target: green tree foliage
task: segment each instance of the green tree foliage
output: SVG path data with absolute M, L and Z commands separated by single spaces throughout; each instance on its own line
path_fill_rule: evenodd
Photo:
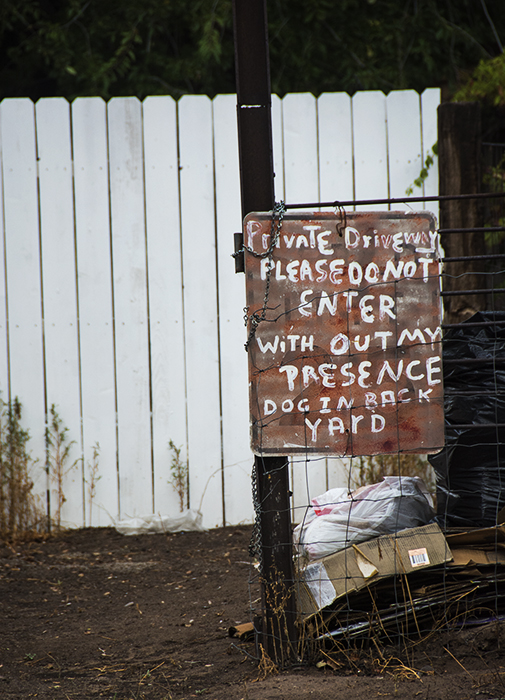
M 290 0 L 286 2 L 270 2 L 272 83 L 277 92 L 314 90 L 314 84 L 318 92 L 337 90 L 349 91 L 377 89 L 385 90 L 413 88 L 419 90 L 432 86 L 447 86 L 451 88 L 459 82 L 466 71 L 473 69 L 480 59 L 490 58 L 501 51 L 495 35 L 496 30 L 505 38 L 505 3 L 493 2 L 492 17 L 484 8 L 484 0 L 329 0 Z
M 29 96 L 62 95 L 71 99 L 77 96 L 99 95 L 105 98 L 121 95 L 171 94 L 177 97 L 184 93 L 234 91 L 233 42 L 231 0 L 103 0 L 1 0 L 0 9 L 0 96 Z
M 505 55 L 504 53 L 492 59 L 481 60 L 469 80 L 458 90 L 454 96 L 455 101 L 478 101 L 496 107 L 505 107 Z
M 78 95 L 133 95 L 162 94 L 207 93 L 235 91 L 232 8 L 232 0 L 57 0 L 2 0 L 0 7 L 0 97 L 62 95 L 71 99 Z M 500 37 L 505 41 L 505 2 L 487 0 L 309 0 L 267 0 L 270 44 L 272 87 L 280 95 L 293 91 L 321 92 L 338 90 L 381 89 L 422 88 L 438 85 L 455 86 L 481 62 L 501 54 Z

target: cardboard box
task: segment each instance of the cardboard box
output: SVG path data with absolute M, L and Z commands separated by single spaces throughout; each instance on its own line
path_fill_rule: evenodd
M 403 573 L 408 574 L 414 571 L 438 565 L 451 560 L 452 555 L 446 540 L 438 525 L 434 523 L 425 526 L 404 530 L 395 534 L 379 537 L 354 545 L 327 557 L 310 563 L 300 574 L 299 584 L 297 588 L 299 611 L 304 621 L 342 596 L 361 589 L 383 578 Z
M 453 560 L 452 564 L 456 566 L 467 566 L 483 564 L 505 564 L 505 526 L 501 524 L 496 526 L 484 528 L 478 528 L 446 535 L 447 541 L 451 549 L 453 556 Z
M 493 527 L 470 529 L 466 531 L 449 534 L 447 534 L 447 540 L 450 546 L 469 546 L 495 545 L 498 547 L 503 547 L 505 543 L 505 525 L 500 524 Z
M 467 566 L 483 564 L 484 565 L 505 564 L 505 551 L 502 549 L 493 550 L 481 549 L 473 547 L 464 548 L 451 546 L 451 552 L 453 556 L 453 560 L 450 565 L 459 566 Z

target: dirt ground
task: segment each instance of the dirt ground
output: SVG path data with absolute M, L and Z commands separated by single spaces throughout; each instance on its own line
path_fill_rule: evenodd
M 124 537 L 112 529 L 85 529 L 12 546 L 0 545 L 0 699 L 5 700 L 36 698 L 43 700 L 75 700 L 101 697 L 110 700 L 179 700 L 197 697 L 243 700 L 350 698 L 354 700 L 394 697 L 410 700 L 492 700 L 505 698 L 505 627 L 495 624 L 452 633 L 438 634 L 409 649 L 348 650 L 343 655 L 328 649 L 313 660 L 324 664 L 297 667 L 267 676 L 254 658 L 255 644 L 228 637 L 229 627 L 251 620 L 251 607 L 257 607 L 258 585 L 249 583 L 251 570 L 247 550 L 250 527 L 231 527 L 198 533 Z

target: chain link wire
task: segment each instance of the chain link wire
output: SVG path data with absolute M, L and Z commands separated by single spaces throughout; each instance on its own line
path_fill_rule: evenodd
M 403 626 L 399 612 L 395 619 L 388 618 L 389 610 L 378 612 L 378 622 L 372 628 L 372 623 L 365 620 L 362 609 L 355 606 L 356 598 L 347 597 L 343 603 L 334 632 L 317 638 L 316 643 L 326 643 L 334 636 L 335 640 L 347 640 L 349 644 L 355 639 L 359 640 L 367 634 L 380 635 L 383 615 L 389 633 L 401 640 L 404 636 Z M 276 203 L 271 215 L 269 248 L 260 254 L 245 245 L 236 255 L 248 253 L 257 258 L 270 260 L 266 270 L 266 281 L 262 306 L 259 310 L 250 314 L 249 307 L 244 307 L 244 321 L 246 326 L 251 324 L 246 345 L 246 350 L 254 338 L 256 330 L 260 323 L 266 320 L 270 291 L 273 253 L 279 239 L 286 210 L 283 202 Z M 264 505 L 260 500 L 257 463 L 253 463 L 251 474 L 252 499 L 254 511 L 254 520 L 248 549 L 250 557 L 259 562 L 260 576 L 263 569 L 261 518 L 264 511 Z M 405 597 L 402 580 L 394 577 L 390 588 L 391 606 L 398 610 L 404 609 L 406 615 L 409 604 Z M 293 463 L 293 470 L 304 470 L 307 498 L 306 509 L 311 508 L 310 501 L 313 494 L 310 490 L 308 469 L 314 469 L 306 455 Z M 343 206 L 335 206 L 337 220 L 336 232 L 340 239 L 344 236 L 347 223 L 347 212 Z M 445 572 L 442 579 L 443 592 L 440 598 L 448 606 Z M 353 466 L 351 461 L 347 468 L 347 478 L 349 491 Z M 496 581 L 490 580 L 490 586 L 494 584 L 496 589 L 495 598 L 496 607 L 500 598 Z M 400 451 L 396 453 L 398 461 L 396 472 L 402 475 L 402 468 L 400 464 Z M 308 644 L 315 642 L 308 638 L 301 641 Z M 446 623 L 448 607 L 443 609 Z M 329 464 L 327 468 L 326 479 L 329 475 Z M 346 452 L 352 453 L 352 446 Z M 307 446 L 307 434 L 304 440 Z M 497 439 L 497 450 L 500 444 Z M 433 611 L 439 611 L 434 606 Z M 348 439 L 352 440 L 352 433 Z
M 261 310 L 249 314 L 249 306 L 244 307 L 244 323 L 247 327 L 250 322 L 250 331 L 245 346 L 247 351 L 261 321 L 265 320 L 269 299 L 273 251 L 278 242 L 286 210 L 284 201 L 276 202 L 272 210 L 270 230 L 270 242 L 266 251 L 259 253 L 244 244 L 241 249 L 232 255 L 236 257 L 247 252 L 256 258 L 263 259 L 268 258 L 269 262 L 266 274 L 265 291 Z M 261 572 L 263 570 L 261 536 L 261 504 L 259 500 L 257 470 L 256 464 L 253 463 L 251 478 L 252 484 L 252 496 L 255 515 L 249 546 L 249 556 L 258 560 Z
M 255 461 L 252 467 L 251 479 L 252 485 L 252 497 L 255 516 L 248 550 L 250 557 L 258 560 L 260 567 L 259 569 L 262 573 L 263 567 L 261 541 L 261 529 L 260 525 L 261 505 L 259 498 L 258 490 L 257 469 Z
M 268 258 L 269 264 L 266 273 L 265 293 L 261 310 L 249 314 L 249 306 L 244 307 L 244 322 L 246 326 L 250 323 L 250 331 L 244 348 L 248 350 L 250 343 L 254 337 L 258 326 L 261 322 L 265 320 L 268 307 L 272 266 L 271 263 L 273 255 L 273 251 L 279 239 L 283 221 L 286 211 L 285 203 L 281 200 L 280 202 L 276 202 L 272 210 L 271 224 L 270 229 L 270 243 L 267 250 L 261 253 L 257 252 L 248 246 L 243 245 L 241 249 L 232 254 L 234 258 L 247 252 L 257 258 L 262 259 Z

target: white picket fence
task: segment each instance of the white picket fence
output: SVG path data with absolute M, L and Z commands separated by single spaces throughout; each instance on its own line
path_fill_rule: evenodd
M 116 518 L 150 513 L 177 514 L 178 496 L 170 483 L 169 439 L 181 447 L 189 462 L 190 505 L 201 510 L 207 528 L 252 520 L 245 330 L 243 324 L 244 276 L 234 274 L 233 235 L 241 226 L 235 95 L 219 95 L 212 101 L 204 96 L 186 96 L 176 103 L 171 97 L 125 98 L 77 98 L 71 105 L 64 98 L 6 99 L 0 104 L 1 181 L 0 244 L 0 386 L 4 400 L 17 396 L 23 405 L 23 425 L 30 430 L 35 489 L 44 501 L 47 484 L 44 432 L 49 409 L 54 403 L 73 443 L 64 481 L 63 523 L 73 526 L 111 524 Z M 415 91 L 373 92 L 324 94 L 317 99 L 307 93 L 272 98 L 276 197 L 290 203 L 402 196 L 419 173 L 426 153 L 437 139 L 436 110 L 441 97 L 438 89 L 428 89 L 420 96 Z M 291 466 L 295 506 L 348 478 L 341 460 L 316 460 Z M 93 446 L 99 443 L 99 479 L 92 484 L 91 469 Z M 438 193 L 436 167 L 425 183 L 425 194 Z

